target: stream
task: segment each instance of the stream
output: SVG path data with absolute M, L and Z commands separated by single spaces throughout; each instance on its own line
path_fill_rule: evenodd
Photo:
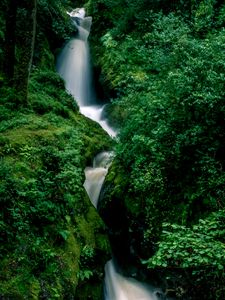
M 72 20 L 78 31 L 77 37 L 70 40 L 63 48 L 58 58 L 56 67 L 58 72 L 65 82 L 67 91 L 76 99 L 82 114 L 91 119 L 99 123 L 102 127 L 110 136 L 115 137 L 117 133 L 114 129 L 109 126 L 106 118 L 103 112 L 105 106 L 97 104 L 95 93 L 92 82 L 92 77 L 90 63 L 90 58 L 88 42 L 88 38 L 90 31 L 92 21 L 92 17 L 85 17 L 85 10 L 81 8 L 68 13 Z M 113 260 L 109 260 L 105 266 L 104 297 L 105 300 L 155 300 L 159 299 L 157 295 L 160 291 L 151 287 L 132 278 L 124 277 L 118 270 Z M 93 165 L 85 168 L 85 178 L 84 187 L 93 205 L 97 208 L 99 195 L 110 165 L 113 159 L 113 152 L 100 152 L 93 160 Z

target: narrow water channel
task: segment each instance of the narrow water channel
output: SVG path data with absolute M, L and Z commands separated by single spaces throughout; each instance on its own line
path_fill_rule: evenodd
M 58 58 L 57 63 L 57 71 L 65 81 L 67 90 L 76 100 L 80 108 L 80 112 L 89 118 L 99 123 L 108 134 L 113 137 L 116 135 L 116 131 L 108 125 L 107 121 L 103 115 L 104 105 L 98 105 L 96 99 L 92 84 L 88 38 L 90 32 L 92 17 L 85 17 L 85 10 L 81 8 L 68 13 L 72 20 L 78 31 L 77 37 L 72 39 L 66 44 Z M 132 278 L 126 278 L 119 273 L 112 259 L 105 265 L 105 282 L 104 286 L 105 296 L 105 300 L 157 300 L 157 291 L 152 289 L 148 286 Z M 93 205 L 97 208 L 99 195 L 113 157 L 113 152 L 101 152 L 93 159 L 93 165 L 85 168 L 85 175 L 86 179 L 84 183 L 85 188 Z

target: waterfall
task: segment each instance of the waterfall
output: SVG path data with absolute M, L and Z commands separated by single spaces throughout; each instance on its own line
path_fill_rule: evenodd
M 91 104 L 95 100 L 93 96 L 91 84 L 90 61 L 89 48 L 87 40 L 88 37 L 92 19 L 91 17 L 85 18 L 76 17 L 71 14 L 71 18 L 78 31 L 78 36 L 72 39 L 66 44 L 58 58 L 56 67 L 58 72 L 65 82 L 67 91 L 75 98 L 77 102 L 80 107 Z M 82 27 L 83 24 L 86 24 L 86 27 Z
M 116 271 L 115 265 L 112 259 L 105 265 L 105 272 L 107 275 L 105 278 L 105 300 L 158 300 L 157 293 L 161 294 L 160 291 L 151 292 L 153 291 L 149 286 L 139 282 L 132 278 L 126 278 Z
M 85 10 L 83 9 L 76 9 L 68 13 L 75 25 L 78 31 L 78 35 L 76 38 L 72 39 L 66 44 L 58 58 L 56 67 L 58 72 L 65 81 L 67 91 L 75 98 L 80 108 L 80 112 L 92 120 L 97 121 L 108 134 L 112 136 L 116 136 L 116 131 L 109 126 L 106 119 L 102 118 L 103 115 L 104 105 L 97 105 L 96 98 L 92 87 L 91 80 L 90 61 L 88 44 L 87 40 L 90 30 L 92 19 L 91 17 L 85 17 Z M 115 265 L 112 260 L 105 265 L 105 300 L 156 300 L 157 296 L 145 285 L 131 278 L 126 278 L 116 271 Z M 113 157 L 113 152 L 103 152 L 94 157 L 93 166 L 85 168 L 85 178 L 84 186 L 91 201 L 96 208 L 97 206 L 99 196 L 104 180 Z
M 68 12 L 74 24 L 78 31 L 77 37 L 70 40 L 64 47 L 57 60 L 56 68 L 61 77 L 64 79 L 67 91 L 74 97 L 78 104 L 80 109 L 80 112 L 87 117 L 99 123 L 101 126 L 110 136 L 115 137 L 116 131 L 108 125 L 103 112 L 106 105 L 97 105 L 96 98 L 92 82 L 90 63 L 90 57 L 88 41 L 87 41 L 90 31 L 92 21 L 92 17 L 85 17 L 85 9 L 76 9 L 71 12 Z
M 85 178 L 84 186 L 91 201 L 93 205 L 97 208 L 97 205 L 99 196 L 105 177 L 106 176 L 113 157 L 113 152 L 100 152 L 94 159 L 93 163 L 93 167 L 86 167 L 85 170 Z

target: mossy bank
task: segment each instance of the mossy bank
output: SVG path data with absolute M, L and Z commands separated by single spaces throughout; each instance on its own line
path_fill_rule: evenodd
M 78 292 L 75 299 L 88 299 L 79 297 L 79 289 L 86 289 L 91 280 L 100 292 L 104 266 L 109 254 L 109 248 L 102 221 L 87 197 L 83 187 L 85 166 L 90 163 L 95 154 L 110 147 L 111 142 L 100 126 L 80 115 L 74 101 L 64 90 L 64 85 L 61 79 L 52 71 L 37 71 L 31 76 L 29 98 L 30 108 L 16 110 L 11 108 L 13 100 L 2 103 L 0 107 L 2 120 L 0 124 L 1 137 L 0 141 L 1 197 L 1 268 L 0 294 L 3 299 L 73 299 L 78 285 Z M 87 293 L 97 293 L 93 287 Z M 9 91 L 1 90 L 6 93 L 5 98 L 9 97 Z M 92 299 L 99 299 L 99 292 L 97 296 Z
M 105 231 L 105 226 L 90 202 L 83 187 L 85 166 L 91 165 L 93 157 L 99 152 L 111 148 L 111 140 L 99 125 L 81 115 L 75 100 L 66 93 L 63 81 L 54 70 L 56 51 L 75 31 L 65 10 L 71 7 L 71 1 L 44 1 L 38 1 L 37 10 L 35 43 L 31 72 L 27 75 L 29 79 L 25 100 L 20 94 L 14 83 L 14 76 L 10 77 L 10 72 L 5 72 L 3 63 L 0 64 L 0 199 L 1 206 L 0 218 L 0 299 L 89 299 L 101 300 L 104 266 L 110 255 L 109 243 Z M 15 38 L 14 52 L 7 47 L 7 22 L 13 22 L 18 31 L 21 24 L 27 25 L 22 18 L 23 12 L 19 6 L 16 19 L 8 19 L 9 1 L 2 1 L 0 5 L 1 10 L 0 17 L 0 58 L 2 63 L 9 53 L 13 59 L 7 67 L 12 71 L 17 70 L 21 46 Z M 15 36 L 19 34 L 15 31 Z

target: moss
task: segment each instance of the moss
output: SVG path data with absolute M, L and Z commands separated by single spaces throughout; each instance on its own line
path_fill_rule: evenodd
M 114 143 L 105 132 L 97 123 L 93 124 L 91 120 L 87 121 L 92 123 L 93 125 L 92 132 L 92 136 L 86 135 L 88 134 L 83 135 L 84 140 L 86 148 L 85 157 L 89 165 L 92 165 L 92 161 L 95 155 L 101 151 L 108 150 L 112 149 L 112 147 Z M 98 150 L 101 149 L 100 151 Z
M 68 239 L 66 240 L 66 244 L 65 251 L 62 257 L 62 263 L 65 263 L 64 272 L 63 272 L 65 279 L 68 283 L 74 294 L 75 296 L 75 290 L 78 283 L 79 262 L 79 259 L 81 251 L 81 246 L 77 238 L 75 237 L 73 228 L 70 228 L 70 233 Z
M 91 203 L 87 204 L 89 205 L 87 214 L 77 217 L 76 219 L 78 234 L 82 240 L 84 244 L 86 244 L 90 245 L 93 247 L 97 246 L 96 245 L 95 236 L 96 234 L 99 230 L 104 228 L 103 223 L 99 217 L 95 209 L 92 205 Z
M 39 295 L 41 290 L 40 284 L 38 280 L 34 278 L 30 285 L 29 290 L 29 299 L 33 300 L 37 300 L 39 299 Z
M 26 297 L 30 299 L 46 298 L 51 299 L 68 299 L 80 293 L 80 287 L 86 284 L 91 288 L 88 278 L 83 281 L 77 277 L 80 270 L 80 255 L 85 245 L 95 248 L 94 265 L 96 271 L 90 281 L 94 280 L 96 288 L 96 296 L 100 292 L 104 265 L 109 256 L 109 246 L 103 223 L 87 197 L 82 186 L 84 175 L 82 171 L 88 160 L 92 159 L 97 152 L 108 148 L 110 144 L 110 138 L 95 123 L 76 113 L 71 111 L 69 118 L 65 119 L 55 114 L 45 114 L 41 116 L 30 112 L 21 114 L 21 119 L 17 116 L 11 119 L 13 126 L 2 131 L 0 149 L 3 156 L 0 166 L 2 175 L 4 179 L 1 183 L 1 196 L 4 200 L 3 236 L 4 241 L 1 247 L 5 262 L 1 264 L 1 269 L 9 271 L 0 272 L 1 279 L 0 288 L 0 297 L 10 297 L 14 299 L 22 299 Z M 74 187 L 69 188 L 71 178 L 75 180 Z M 63 174 L 63 181 L 55 179 L 59 174 Z M 98 138 L 92 136 L 92 125 L 94 133 Z M 74 201 L 72 208 L 68 201 Z M 15 267 L 12 269 L 12 261 L 15 261 Z M 66 237 L 59 233 L 64 232 Z M 65 197 L 66 192 L 70 197 Z M 22 275 L 17 274 L 19 271 Z
M 126 182 L 127 178 L 124 174 L 124 170 L 121 167 L 119 163 L 115 158 L 109 170 L 104 183 L 100 196 L 99 207 L 103 207 L 104 206 L 108 204 L 106 203 L 113 201 L 113 199 L 122 199 L 120 200 L 124 202 L 124 200 L 126 196 Z
M 26 282 L 29 281 L 25 270 L 24 269 L 24 273 L 10 277 L 10 279 L 6 281 L 1 281 L 0 286 L 0 295 L 5 295 L 3 296 L 7 299 L 15 299 L 22 300 L 26 298 L 24 297 L 28 297 L 29 291 L 29 284 Z
M 80 261 L 80 272 L 90 271 L 91 273 L 90 279 L 85 278 L 87 277 L 80 278 L 80 280 L 77 288 L 76 299 L 94 299 L 98 300 L 102 298 L 102 283 L 104 274 L 102 266 L 104 266 L 107 260 L 109 260 L 111 256 L 110 253 L 110 248 L 108 239 L 105 233 L 105 226 L 98 214 L 96 210 L 92 205 L 90 201 L 86 195 L 85 202 L 87 206 L 86 214 L 75 219 L 77 223 L 76 232 L 79 239 L 83 246 Z
M 79 292 L 76 297 L 77 300 L 85 300 L 89 299 L 94 300 L 98 300 L 103 299 L 103 287 L 100 285 L 93 282 L 89 283 L 86 283 L 79 288 Z
M 42 46 L 41 44 L 42 49 L 41 54 L 39 58 L 39 67 L 41 68 L 45 68 L 54 69 L 55 65 L 55 61 L 54 56 L 50 50 L 49 47 L 49 43 L 47 39 L 45 38 L 44 38 L 40 41 L 42 41 Z
M 63 7 L 59 10 L 60 1 L 45 5 L 45 1 L 38 4 L 38 12 L 37 41 L 34 56 L 34 63 L 29 81 L 28 103 L 26 109 L 15 105 L 18 101 L 15 90 L 3 85 L 0 70 L 0 86 L 1 90 L 0 109 L 1 116 L 0 129 L 1 134 L 0 141 L 0 200 L 2 205 L 0 227 L 1 225 L 0 246 L 0 299 L 88 299 L 88 294 L 93 295 L 93 299 L 100 299 L 104 265 L 109 256 L 109 245 L 103 223 L 87 197 L 83 187 L 84 174 L 83 170 L 85 166 L 91 162 L 96 153 L 111 148 L 112 143 L 109 137 L 98 124 L 86 118 L 79 113 L 77 104 L 65 91 L 64 82 L 54 70 L 54 57 L 51 49 L 63 41 L 64 36 L 71 32 L 69 19 Z M 79 272 L 88 268 L 94 269 L 93 277 L 82 280 L 79 276 Z M 89 259 L 85 257 L 85 246 L 93 250 L 93 255 Z M 17 58 L 23 53 L 27 45 L 20 45 L 17 50 Z M 21 61 L 16 72 L 18 80 L 24 72 L 17 72 L 22 68 Z M 26 102 L 26 95 L 21 96 L 21 103 Z M 25 83 L 17 81 L 17 85 L 21 86 Z
M 107 257 L 110 258 L 110 254 L 111 250 L 109 243 L 108 238 L 107 239 L 105 233 L 97 233 L 96 236 L 95 241 L 97 250 L 98 249 L 100 249 L 105 256 L 109 256 Z

